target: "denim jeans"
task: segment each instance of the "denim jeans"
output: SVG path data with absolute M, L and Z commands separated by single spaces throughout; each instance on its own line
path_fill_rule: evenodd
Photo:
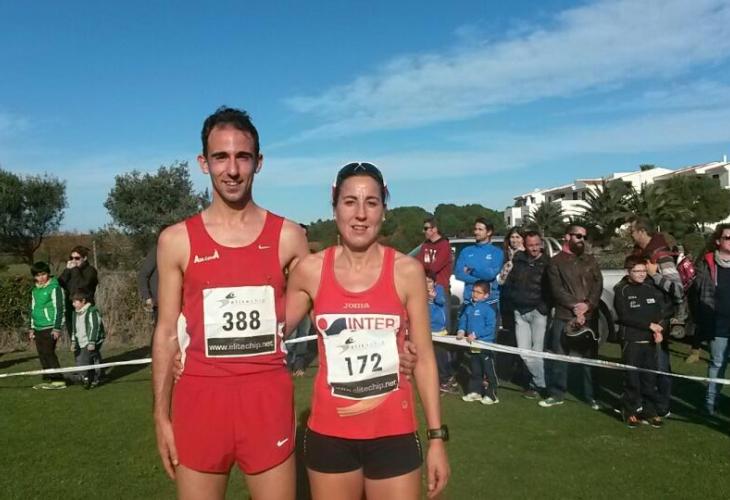
M 595 343 L 595 347 L 581 351 L 566 348 L 563 331 L 568 321 L 554 318 L 552 322 L 552 326 L 549 333 L 548 345 L 548 350 L 556 354 L 562 354 L 577 355 L 581 357 L 594 358 L 597 356 L 597 343 Z M 564 400 L 564 395 L 567 390 L 568 363 L 560 361 L 546 360 L 547 383 L 549 395 L 554 398 L 560 400 Z M 585 365 L 581 365 L 584 397 L 585 401 L 592 401 L 594 398 L 594 387 L 592 373 L 592 367 Z
M 710 351 L 711 357 L 708 369 L 708 378 L 724 378 L 726 369 L 730 355 L 730 339 L 726 337 L 716 337 L 710 341 Z M 719 391 L 718 384 L 709 382 L 706 395 L 706 405 L 709 410 L 715 410 L 717 394 Z
M 531 350 L 539 352 L 543 352 L 546 332 L 547 321 L 547 317 L 535 309 L 523 314 L 516 310 L 514 312 L 516 341 L 518 348 Z M 521 356 L 530 373 L 532 380 L 532 387 L 536 389 L 545 389 L 545 383 L 544 364 L 542 358 L 535 357 Z
M 75 349 L 74 354 L 75 354 L 76 366 L 83 366 L 100 364 L 103 362 L 100 351 L 102 345 L 97 343 L 95 351 L 89 351 L 86 347 Z M 91 369 L 84 373 L 82 372 L 78 374 L 79 381 L 83 381 L 83 376 L 87 377 L 89 381 L 93 381 L 100 382 L 102 375 L 102 369 L 96 368 L 98 369 Z

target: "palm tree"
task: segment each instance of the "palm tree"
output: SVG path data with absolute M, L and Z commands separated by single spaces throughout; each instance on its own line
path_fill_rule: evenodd
M 529 229 L 533 229 L 546 236 L 558 237 L 562 235 L 565 227 L 565 215 L 561 205 L 554 202 L 544 201 L 524 219 L 524 226 Z
M 676 237 L 681 237 L 693 231 L 695 227 L 694 215 L 687 202 L 665 182 L 659 182 L 651 185 L 644 186 L 638 191 L 633 188 L 628 200 L 629 209 L 636 215 L 646 217 L 663 232 L 667 232 Z
M 602 246 L 606 245 L 616 233 L 619 228 L 633 215 L 627 203 L 632 191 L 630 184 L 620 180 L 607 181 L 603 180 L 601 185 L 594 190 L 588 190 L 583 203 L 585 212 L 573 221 L 587 228 L 593 241 Z

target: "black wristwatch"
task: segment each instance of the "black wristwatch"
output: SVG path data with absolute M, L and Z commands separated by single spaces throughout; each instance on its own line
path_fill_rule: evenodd
M 434 429 L 427 429 L 427 439 L 429 440 L 436 439 L 440 439 L 446 443 L 449 439 L 449 433 L 447 425 L 443 424 L 440 428 Z

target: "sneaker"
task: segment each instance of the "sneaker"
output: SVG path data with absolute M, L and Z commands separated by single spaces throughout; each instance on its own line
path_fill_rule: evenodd
M 37 390 L 42 389 L 50 389 L 52 388 L 50 382 L 43 382 L 33 386 L 32 388 Z
M 658 416 L 662 419 L 667 419 L 671 417 L 671 412 L 669 411 L 664 412 L 666 413 L 660 413 Z
M 102 382 L 98 379 L 94 379 L 89 385 L 88 388 L 91 389 L 98 387 L 101 383 Z
M 459 392 L 457 387 L 455 387 L 452 385 L 448 383 L 443 383 L 445 384 L 440 384 L 439 388 L 440 392 L 448 394 L 454 394 Z
M 41 388 L 46 389 L 53 390 L 62 389 L 66 389 L 67 387 L 66 382 L 64 381 L 53 381 L 48 384 L 44 387 Z
M 594 399 L 593 399 L 589 401 L 590 408 L 595 411 L 599 411 L 601 408 L 600 404 Z
M 542 407 L 546 408 L 550 407 L 564 404 L 563 400 L 552 397 L 548 397 L 547 399 L 541 400 L 538 404 Z
M 700 350 L 698 349 L 692 349 L 689 355 L 685 360 L 686 363 L 691 364 L 696 363 L 700 361 Z
M 662 418 L 658 416 L 650 418 L 648 420 L 649 425 L 654 428 L 661 428 L 664 424 Z
M 539 394 L 536 390 L 532 389 L 527 389 L 522 393 L 523 398 L 532 400 L 537 399 L 539 398 Z
M 481 401 L 482 399 L 481 395 L 477 394 L 479 393 L 472 392 L 467 394 L 462 397 L 462 400 L 466 402 L 470 402 Z
M 494 398 L 489 398 L 491 397 L 484 395 L 481 399 L 481 403 L 484 405 L 490 405 L 497 404 L 499 403 L 499 399 L 495 396 Z
M 637 416 L 632 414 L 625 418 L 624 420 L 626 424 L 629 428 L 635 428 L 639 426 L 641 422 Z

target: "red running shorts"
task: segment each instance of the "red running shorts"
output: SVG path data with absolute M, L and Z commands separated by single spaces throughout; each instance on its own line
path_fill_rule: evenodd
M 172 407 L 172 422 L 179 463 L 196 471 L 214 473 L 227 473 L 235 461 L 245 474 L 255 474 L 268 470 L 284 462 L 295 450 L 295 430 L 293 384 L 287 369 L 283 369 L 248 375 L 225 377 L 207 377 L 183 376 L 174 388 Z

